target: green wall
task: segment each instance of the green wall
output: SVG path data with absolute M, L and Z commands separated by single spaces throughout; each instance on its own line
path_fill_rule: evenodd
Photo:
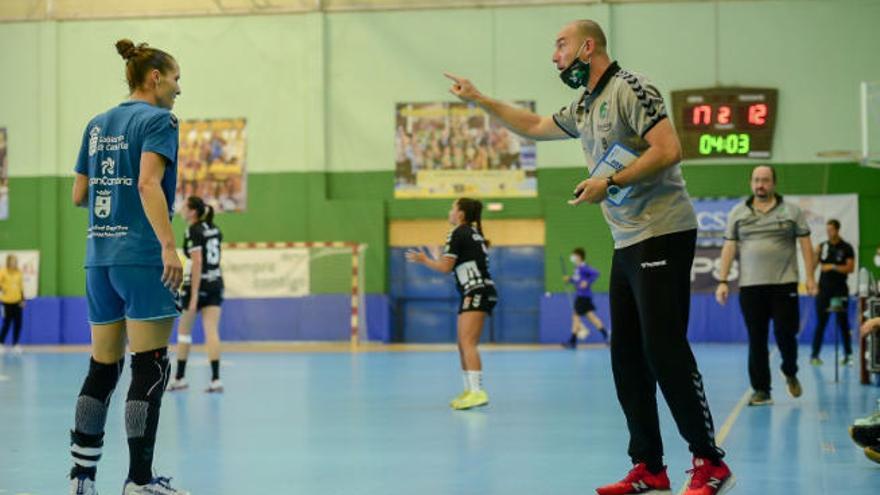
M 0 127 L 8 128 L 12 218 L 0 223 L 0 248 L 39 248 L 42 252 L 41 292 L 45 295 L 82 294 L 85 212 L 69 206 L 70 173 L 84 124 L 93 114 L 126 98 L 122 63 L 112 44 L 123 36 L 170 50 L 182 65 L 182 93 L 175 110 L 180 118 L 246 117 L 248 124 L 249 211 L 219 217 L 228 240 L 346 240 L 367 242 L 367 291 L 387 290 L 386 230 L 388 219 L 444 217 L 449 201 L 392 200 L 394 103 L 450 99 L 444 70 L 467 76 L 486 92 L 504 99 L 535 99 L 539 113 L 551 113 L 575 95 L 560 83 L 550 60 L 555 34 L 564 22 L 588 16 L 606 27 L 612 55 L 626 67 L 650 75 L 667 95 L 670 89 L 719 85 L 775 86 L 780 90 L 780 107 L 773 161 L 779 166 L 783 193 L 861 193 L 863 258 L 880 242 L 875 216 L 880 210 L 879 173 L 849 164 L 823 164 L 816 151 L 858 148 L 858 81 L 880 79 L 880 63 L 876 51 L 880 37 L 873 24 L 880 16 L 880 0 L 780 0 L 776 1 L 679 2 L 288 15 L 0 23 L 0 68 L 15 77 L 0 78 Z M 549 290 L 560 290 L 557 257 L 576 245 L 586 245 L 595 264 L 607 266 L 611 254 L 609 234 L 598 209 L 564 205 L 585 163 L 576 142 L 538 143 L 540 198 L 508 200 L 498 218 L 545 218 L 547 227 L 547 284 Z M 744 195 L 749 164 L 685 166 L 692 196 Z
M 349 240 L 367 243 L 366 291 L 374 293 L 387 291 L 387 222 L 392 219 L 446 218 L 449 200 L 393 200 L 391 172 L 352 173 L 306 173 L 254 174 L 250 180 L 250 201 L 247 213 L 221 216 L 221 225 L 228 241 L 289 240 Z M 0 230 L 0 248 L 38 248 L 42 251 L 41 290 L 42 295 L 82 295 L 84 290 L 83 260 L 86 221 L 85 210 L 73 208 L 69 202 L 70 178 L 12 178 L 11 217 Z M 503 200 L 504 210 L 499 213 L 487 213 L 485 227 L 491 239 L 492 219 L 511 218 L 544 218 L 546 223 L 546 290 L 558 291 L 563 289 L 558 272 L 558 257 L 578 245 L 586 247 L 592 263 L 605 270 L 610 266 L 612 247 L 610 235 L 599 208 L 592 206 L 570 207 L 565 203 L 574 184 L 581 179 L 581 171 L 572 167 L 539 170 L 539 198 Z M 862 168 L 854 164 L 799 164 L 778 166 L 780 189 L 784 194 L 816 194 L 859 193 L 861 260 L 869 264 L 876 246 L 880 245 L 880 223 L 876 220 L 880 207 L 880 170 Z M 740 196 L 748 193 L 747 179 L 752 165 L 727 165 L 723 166 L 685 166 L 684 171 L 692 197 Z M 596 287 L 606 291 L 608 279 L 603 276 Z M 183 224 L 175 217 L 175 231 L 182 232 Z

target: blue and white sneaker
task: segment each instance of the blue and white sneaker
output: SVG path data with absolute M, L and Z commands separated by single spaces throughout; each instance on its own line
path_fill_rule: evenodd
M 184 390 L 188 388 L 188 384 L 185 378 L 179 379 L 175 378 L 170 380 L 167 386 L 166 391 L 172 392 Z
M 212 380 L 204 392 L 208 393 L 223 393 L 224 389 L 223 383 L 219 380 Z
M 147 485 L 138 485 L 127 479 L 123 488 L 123 495 L 190 495 L 190 492 L 183 490 L 173 488 L 170 484 L 171 478 L 156 476 Z
M 94 480 L 85 475 L 81 475 L 74 478 L 70 479 L 70 495 L 97 495 L 97 492 Z
M 853 425 L 857 427 L 880 427 L 880 410 L 879 410 L 866 417 L 854 420 Z

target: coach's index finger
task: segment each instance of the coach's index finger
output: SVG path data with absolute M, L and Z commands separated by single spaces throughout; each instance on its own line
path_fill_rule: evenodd
M 453 75 L 454 74 L 444 72 L 443 75 L 447 78 L 457 83 L 460 83 L 463 78 Z

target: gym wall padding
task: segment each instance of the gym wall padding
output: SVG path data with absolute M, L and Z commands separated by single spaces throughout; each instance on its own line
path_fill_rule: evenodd
M 748 341 L 747 331 L 740 311 L 738 294 L 732 294 L 726 306 L 717 305 L 713 294 L 693 294 L 691 299 L 688 338 L 691 342 L 708 343 L 744 343 Z M 571 306 L 566 294 L 556 293 L 542 298 L 541 305 L 540 342 L 551 344 L 560 343 L 570 335 L 571 321 Z M 815 304 L 813 297 L 801 296 L 799 300 L 800 322 L 800 330 L 797 340 L 802 344 L 812 343 L 816 323 Z M 822 355 L 827 357 L 833 353 L 835 333 L 839 335 L 834 318 L 830 318 L 824 336 L 825 349 Z M 607 325 L 610 320 L 608 293 L 596 295 L 594 300 L 597 314 Z M 849 307 L 849 320 L 852 326 L 851 336 L 855 347 L 857 346 L 855 320 L 857 311 L 855 301 L 851 300 Z M 587 343 L 602 343 L 602 336 L 597 332 L 591 331 Z M 776 342 L 771 328 L 770 342 Z M 843 351 L 841 343 L 840 351 L 841 355 Z
M 335 341 L 348 342 L 350 337 L 350 296 L 325 294 L 294 298 L 252 299 L 230 299 L 225 301 L 219 331 L 223 341 Z M 21 341 L 24 345 L 89 344 L 90 338 L 86 299 L 82 297 L 41 297 L 26 303 Z M 389 342 L 390 310 L 388 299 L 384 294 L 367 295 L 365 316 L 367 329 L 367 340 L 374 342 Z M 194 343 L 202 343 L 204 339 L 200 317 L 198 317 L 193 332 Z
M 299 300 L 229 300 L 226 304 L 226 317 L 221 322 L 220 335 L 226 341 L 348 340 L 348 322 L 341 308 L 346 305 L 345 296 L 318 296 Z M 404 341 L 411 342 L 453 342 L 455 338 L 455 312 L 458 301 L 450 280 L 445 276 L 433 277 L 417 277 L 416 282 L 425 283 L 421 297 L 398 301 L 383 295 L 369 295 L 367 299 L 367 323 L 370 340 L 376 342 Z M 560 343 L 570 332 L 571 305 L 566 293 L 538 294 L 527 282 L 518 290 L 508 282 L 494 316 L 486 325 L 482 341 Z M 88 344 L 89 338 L 85 297 L 41 297 L 28 302 L 24 312 L 23 344 Z M 693 342 L 737 343 L 747 341 L 747 334 L 740 314 L 737 294 L 733 294 L 725 307 L 718 306 L 711 294 L 694 294 L 692 298 L 688 338 Z M 801 295 L 800 302 L 801 328 L 799 342 L 806 344 L 812 341 L 816 322 L 814 299 Z M 601 293 L 594 298 L 597 313 L 607 325 L 610 321 L 608 295 Z M 831 355 L 837 324 L 831 318 L 825 331 L 826 356 Z M 193 335 L 196 343 L 204 342 L 199 320 Z M 598 332 L 592 332 L 587 341 L 591 343 L 603 342 Z M 855 322 L 855 304 L 851 302 L 849 309 L 850 322 Z M 401 333 L 400 322 L 406 323 L 407 334 Z M 396 264 L 392 255 L 392 266 L 395 270 L 404 266 Z M 304 306 L 310 306 L 312 311 L 298 311 Z M 538 263 L 525 263 L 534 268 Z
M 461 299 L 455 288 L 452 274 L 440 274 L 421 265 L 406 262 L 404 255 L 407 248 L 395 247 L 390 249 L 390 261 L 392 283 L 389 295 L 392 311 L 392 337 L 394 341 L 409 342 L 454 342 L 456 337 L 457 307 Z M 499 301 L 491 317 L 486 323 L 482 341 L 512 343 L 529 343 L 538 341 L 540 330 L 540 300 L 543 294 L 543 248 L 539 246 L 504 246 L 490 248 L 489 270 L 497 286 Z

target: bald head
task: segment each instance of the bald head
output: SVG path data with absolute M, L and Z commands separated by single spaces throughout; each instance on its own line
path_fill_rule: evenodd
M 553 56 L 553 61 L 557 69 L 561 71 L 570 66 L 575 58 L 580 57 L 582 61 L 592 63 L 594 67 L 603 66 L 607 57 L 607 39 L 601 27 L 594 21 L 586 19 L 572 21 L 564 25 L 557 35 L 555 43 L 556 47 Z M 593 72 L 599 74 L 601 70 Z
M 607 39 L 600 25 L 594 21 L 587 19 L 582 19 L 571 22 L 569 26 L 573 27 L 577 35 L 585 39 L 589 38 L 593 39 L 598 50 L 605 51 L 607 44 Z

